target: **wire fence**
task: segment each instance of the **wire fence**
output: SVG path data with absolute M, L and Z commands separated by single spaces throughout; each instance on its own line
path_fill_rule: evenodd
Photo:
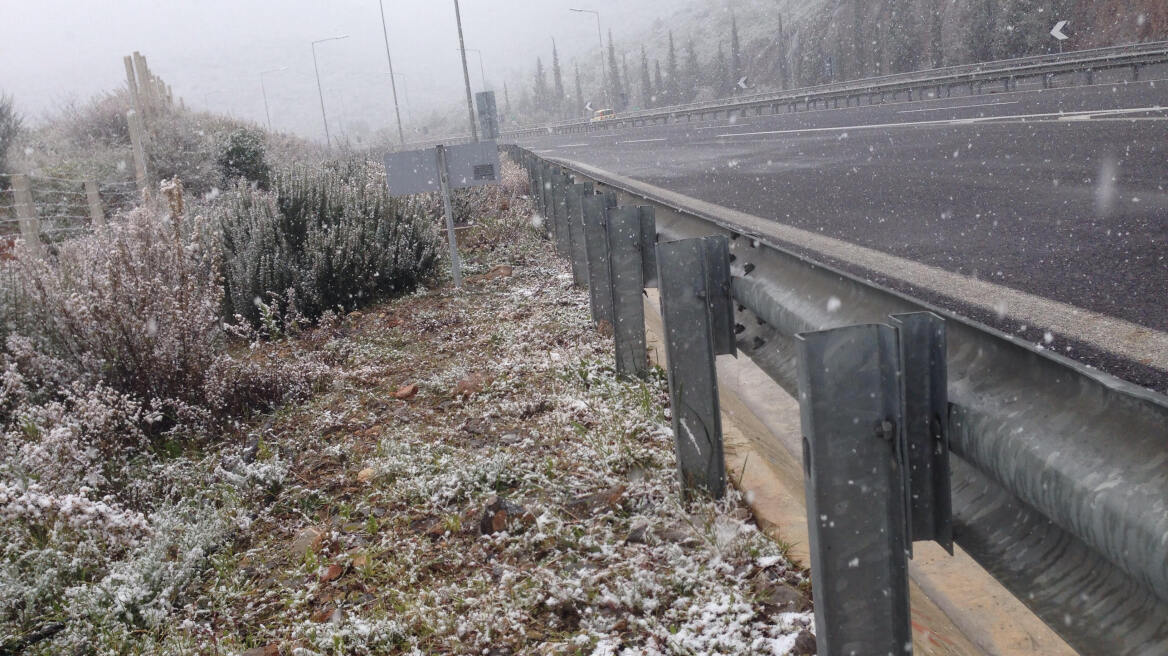
M 90 231 L 96 215 L 108 217 L 139 204 L 142 195 L 133 180 L 88 181 L 96 188 L 97 198 L 92 206 L 85 179 L 42 175 L 28 175 L 27 179 L 34 209 L 33 215 L 39 222 L 39 233 L 42 241 L 53 242 Z M 11 238 L 21 234 L 20 206 L 15 189 L 15 174 L 0 173 L 0 238 Z

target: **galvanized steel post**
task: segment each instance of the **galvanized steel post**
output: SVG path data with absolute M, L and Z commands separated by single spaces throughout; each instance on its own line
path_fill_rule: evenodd
M 906 478 L 898 350 L 896 329 L 885 325 L 869 324 L 798 335 L 799 397 L 803 436 L 803 457 L 818 653 L 824 656 L 842 656 L 852 654 L 903 654 L 912 652 L 907 566 L 908 528 L 905 512 Z

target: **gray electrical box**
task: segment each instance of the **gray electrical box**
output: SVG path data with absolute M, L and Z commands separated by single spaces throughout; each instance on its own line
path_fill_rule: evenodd
M 495 98 L 495 93 L 491 91 L 476 92 L 476 101 L 481 135 L 484 140 L 494 140 L 498 138 L 499 134 L 499 120 Z
M 401 196 L 440 190 L 440 184 L 437 154 L 435 149 L 388 153 L 384 158 L 390 196 Z M 445 146 L 450 188 L 463 188 L 499 184 L 499 156 L 495 141 Z

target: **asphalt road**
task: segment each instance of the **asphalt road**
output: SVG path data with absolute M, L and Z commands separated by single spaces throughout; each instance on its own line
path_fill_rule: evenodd
M 1161 334 L 1168 326 L 1168 80 L 1000 93 L 976 96 L 641 127 L 523 140 L 524 145 L 543 156 L 576 161 L 702 200 L 1125 321 Z M 1005 314 L 985 311 L 993 299 L 948 298 L 933 291 L 928 299 L 1025 338 L 1048 342 L 1049 346 L 1150 388 L 1168 390 L 1168 375 L 1160 367 L 1108 357 L 1105 346 L 1077 342 L 1075 335 L 1057 335 L 1053 344 L 1041 326 L 1025 325 Z M 915 282 L 885 274 L 880 282 L 921 295 Z

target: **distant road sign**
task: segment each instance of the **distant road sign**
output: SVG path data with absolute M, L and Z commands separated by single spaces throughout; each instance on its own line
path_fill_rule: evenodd
M 748 89 L 748 76 L 743 76 L 737 81 L 737 86 L 744 90 Z
M 587 102 L 585 106 L 585 110 L 588 112 L 592 112 L 595 110 L 594 109 L 592 104 L 591 101 Z
M 1050 34 L 1060 42 L 1066 40 L 1070 37 L 1064 33 L 1064 30 L 1069 23 L 1069 21 L 1063 20 L 1057 23 L 1051 31 Z

